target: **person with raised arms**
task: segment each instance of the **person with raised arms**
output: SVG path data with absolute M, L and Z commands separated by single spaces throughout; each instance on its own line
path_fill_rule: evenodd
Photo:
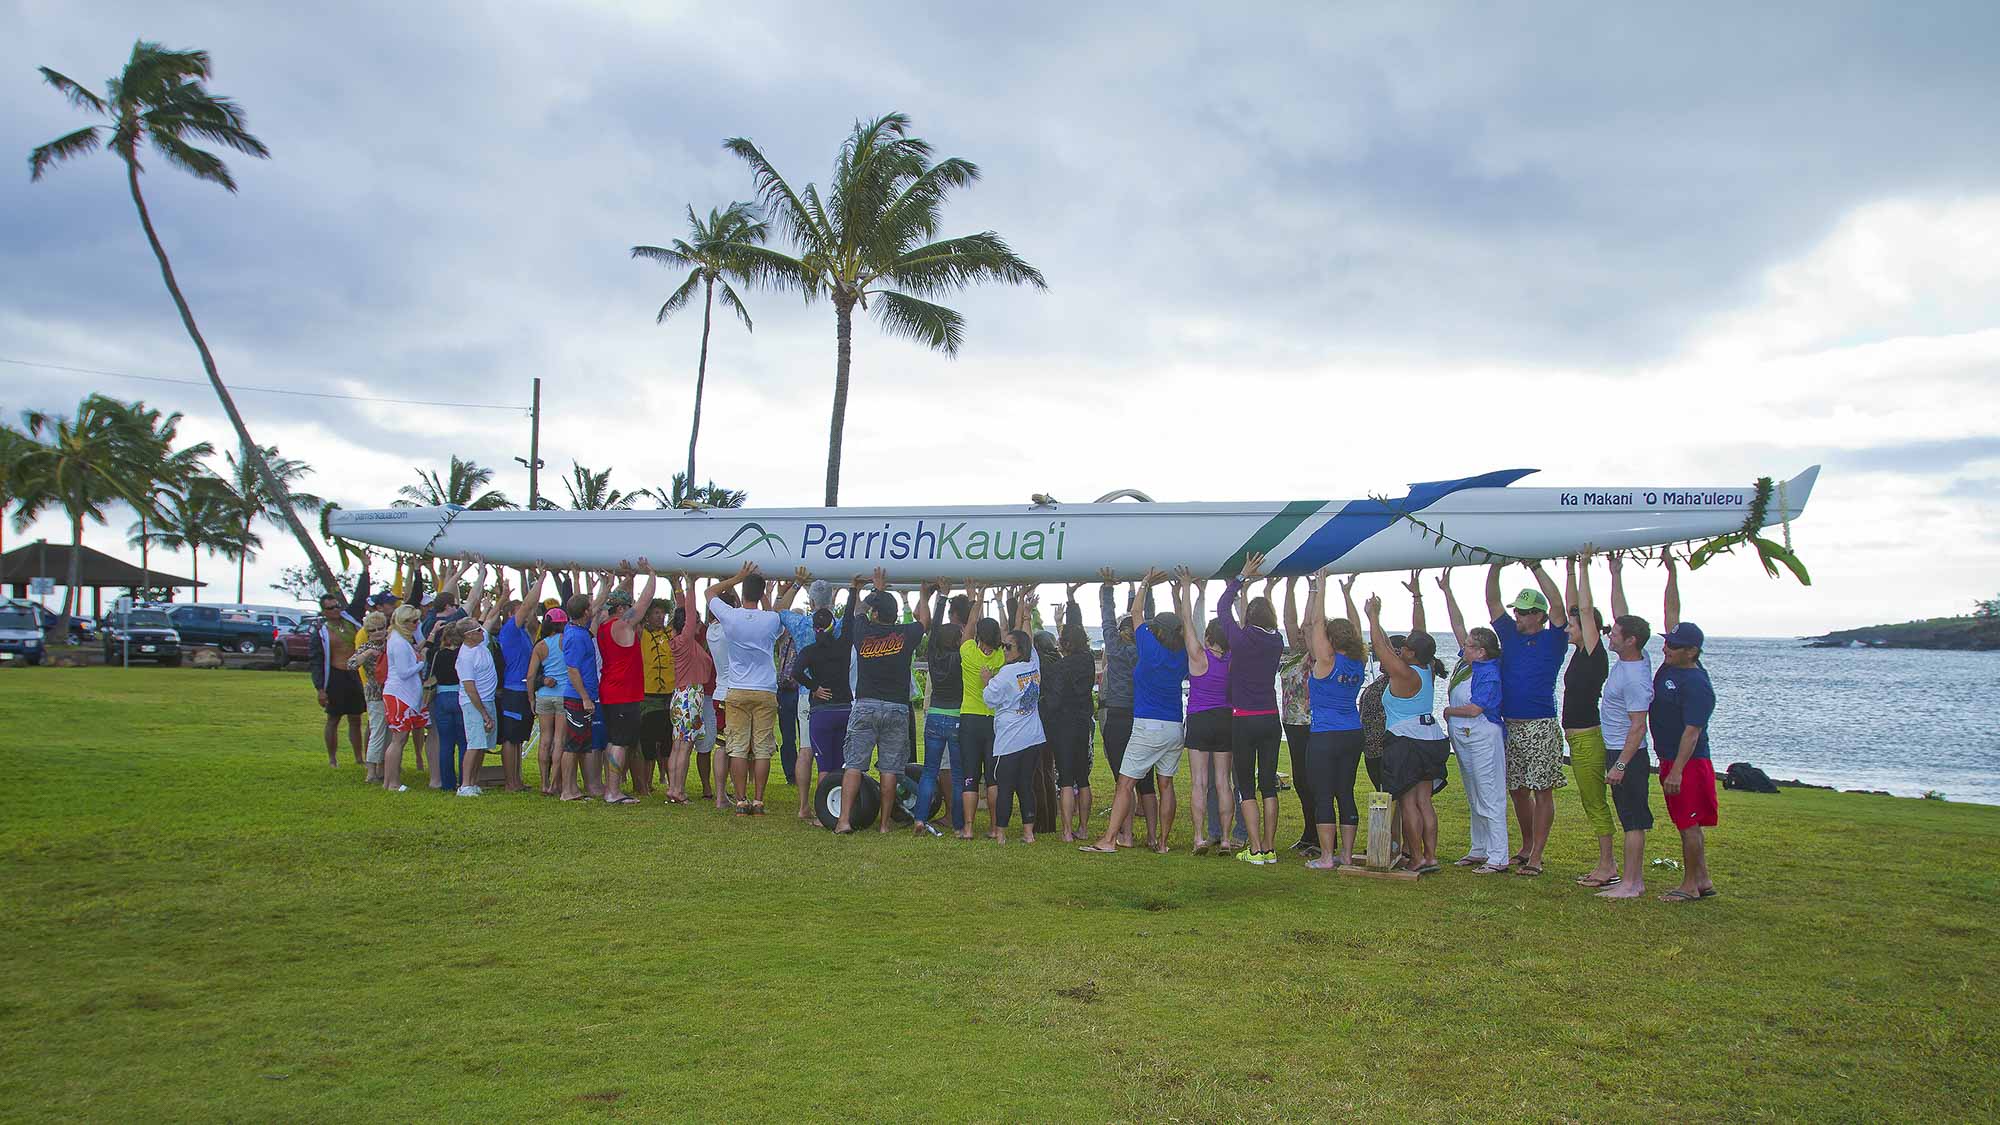
M 564 716 L 563 687 L 567 682 L 567 673 L 562 656 L 561 641 L 568 619 L 566 612 L 559 606 L 547 611 L 543 618 L 528 666 L 527 680 L 535 687 L 535 713 L 540 730 L 537 758 L 540 777 L 540 793 L 545 796 L 557 796 L 560 787 L 559 774 L 563 766 L 563 746 L 567 725 Z
M 1654 696 L 1653 673 L 1645 649 L 1651 633 L 1648 621 L 1629 612 L 1622 584 L 1622 556 L 1614 551 L 1609 556 L 1613 621 L 1605 645 L 1616 656 L 1600 696 L 1600 724 L 1608 759 L 1605 778 L 1623 833 L 1623 873 L 1615 870 L 1597 895 L 1614 899 L 1637 898 L 1644 894 L 1645 840 L 1654 823 L 1649 798 L 1651 772 L 1646 745 L 1650 711 Z
M 1371 594 L 1364 605 L 1374 652 L 1390 682 L 1382 697 L 1385 714 L 1386 743 L 1381 766 L 1383 788 L 1399 803 L 1403 853 L 1400 862 L 1421 875 L 1441 870 L 1436 857 L 1438 823 L 1432 796 L 1447 776 L 1449 747 L 1434 714 L 1435 640 L 1418 623 L 1397 647 L 1380 623 L 1381 598 Z
M 681 804 L 686 800 L 675 796 L 671 771 L 673 743 L 672 716 L 673 698 L 677 689 L 671 636 L 666 626 L 670 600 L 655 597 L 641 620 L 639 646 L 644 678 L 644 694 L 640 707 L 639 741 L 642 764 L 635 794 L 643 799 L 651 795 L 651 783 L 655 774 L 667 793 L 664 803 Z
M 1445 716 L 1451 742 L 1460 762 L 1460 774 L 1469 810 L 1470 848 L 1454 865 L 1472 868 L 1476 874 L 1502 874 L 1510 870 L 1507 819 L 1505 728 L 1501 715 L 1502 691 L 1498 660 L 1500 643 L 1492 630 L 1482 626 L 1468 630 L 1450 582 L 1451 568 L 1446 567 L 1436 581 L 1443 594 L 1451 630 L 1458 643 L 1460 659 L 1450 678 Z
M 1281 718 L 1287 746 L 1293 789 L 1298 799 L 1302 816 L 1301 837 L 1290 849 L 1312 859 L 1322 856 L 1317 829 L 1316 806 L 1309 765 L 1309 751 L 1312 717 L 1309 685 L 1312 672 L 1311 643 L 1305 630 L 1301 628 L 1296 593 L 1297 577 L 1285 578 L 1285 648 L 1279 662 L 1278 671 L 1281 693 Z M 1271 583 L 1267 580 L 1265 596 L 1270 597 Z
M 930 690 L 923 728 L 924 761 L 918 785 L 913 835 L 938 836 L 943 833 L 930 823 L 927 814 L 942 791 L 948 818 L 956 831 L 963 823 L 963 810 L 954 784 L 962 769 L 958 734 L 962 705 L 963 688 L 959 653 L 970 622 L 972 603 L 966 595 L 951 595 L 951 580 L 939 577 L 926 583 L 925 589 L 936 598 L 931 610 L 931 626 L 925 640 L 924 656 Z
M 837 835 L 852 835 L 851 817 L 872 752 L 876 762 L 882 786 L 878 829 L 883 835 L 892 831 L 898 785 L 911 754 L 909 687 L 912 661 L 930 626 L 930 607 L 925 601 L 918 601 L 913 622 L 898 622 L 900 604 L 889 590 L 884 569 L 876 567 L 872 577 L 874 589 L 867 599 L 869 612 L 865 618 L 856 616 L 855 608 L 868 577 L 855 575 L 843 621 L 843 632 L 852 641 L 856 662 L 855 700 L 851 706 L 843 753 L 842 809 L 834 831 Z
M 501 654 L 500 679 L 497 701 L 497 736 L 501 752 L 505 789 L 510 792 L 525 790 L 522 766 L 523 748 L 535 723 L 535 710 L 527 677 L 536 641 L 531 631 L 536 622 L 541 589 L 545 580 L 547 566 L 538 562 L 534 568 L 523 572 L 523 586 L 519 602 L 501 606 L 502 616 L 494 636 Z
M 1356 773 L 1363 754 L 1363 734 L 1357 699 L 1366 675 L 1366 658 L 1359 618 L 1351 596 L 1351 586 L 1343 586 L 1346 617 L 1332 620 L 1325 615 L 1325 570 L 1309 579 L 1306 618 L 1310 628 L 1308 677 L 1310 706 L 1310 731 L 1306 762 L 1315 804 L 1314 820 L 1319 856 L 1306 863 L 1315 870 L 1333 870 L 1352 863 L 1359 818 L 1354 793 Z
M 982 697 L 984 685 L 1005 663 L 1002 631 L 998 619 L 982 615 L 962 638 L 959 648 L 960 694 L 957 732 L 960 770 L 955 773 L 960 792 L 962 819 L 957 834 L 962 840 L 974 838 L 977 806 L 982 790 L 988 795 L 989 823 L 992 813 L 993 751 L 995 740 L 994 715 Z M 972 581 L 967 581 L 968 615 L 984 606 L 985 589 Z
M 1006 633 L 1003 644 L 1007 662 L 996 671 L 981 671 L 986 680 L 981 696 L 995 714 L 994 770 L 995 793 L 991 808 L 991 840 L 1004 845 L 1017 793 L 1021 801 L 1023 843 L 1035 841 L 1035 791 L 1032 770 L 1047 739 L 1039 708 L 1042 667 L 1039 652 L 1028 632 L 1035 596 L 1025 592 L 1017 598 L 1013 627 Z
M 834 611 L 826 604 L 813 609 L 814 641 L 799 654 L 794 674 L 809 702 L 808 733 L 809 753 L 800 755 L 795 765 L 799 794 L 799 819 L 816 820 L 812 774 L 815 764 L 822 776 L 840 773 L 843 768 L 844 746 L 853 697 L 850 676 L 852 643 L 837 633 Z
M 611 576 L 607 573 L 600 575 L 593 594 L 573 593 L 565 608 L 567 618 L 560 643 L 565 679 L 561 686 L 566 727 L 562 740 L 563 754 L 560 769 L 562 783 L 560 800 L 571 801 L 592 800 L 601 786 L 593 758 L 599 754 L 608 734 L 598 714 L 599 657 L 592 627 L 610 592 Z M 582 772 L 588 792 L 580 791 L 576 779 Z
M 717 661 L 719 678 L 726 663 L 728 692 L 724 725 L 730 777 L 738 815 L 764 815 L 764 796 L 772 760 L 777 754 L 776 728 L 777 682 L 774 647 L 784 626 L 778 614 L 764 604 L 768 583 L 754 562 L 745 561 L 735 575 L 709 587 L 707 608 L 726 641 Z M 740 593 L 741 605 L 730 604 L 727 594 Z
M 1156 569 L 1149 569 L 1136 593 L 1132 610 L 1135 646 L 1133 729 L 1119 772 L 1118 785 L 1105 832 L 1099 840 L 1078 850 L 1099 854 L 1114 853 L 1135 809 L 1138 779 L 1155 769 L 1164 783 L 1159 786 L 1159 829 L 1151 850 L 1166 855 L 1176 808 L 1172 778 L 1177 773 L 1184 744 L 1182 685 L 1191 674 L 1199 675 L 1207 670 L 1207 659 L 1193 625 L 1187 598 L 1192 584 L 1191 575 L 1174 583 L 1175 611 L 1163 614 L 1149 623 L 1146 619 L 1151 589 L 1166 577 Z
M 1099 595 L 1101 633 L 1105 662 L 1101 700 L 1100 725 L 1107 762 L 1118 776 L 1133 728 L 1134 674 L 1137 656 L 1134 614 L 1118 617 L 1115 608 L 1116 577 L 1110 567 L 1099 571 L 1102 582 Z M 1154 778 L 1149 773 L 1136 782 L 1136 817 L 1146 822 L 1146 847 L 1156 844 L 1153 827 L 1157 820 Z M 1117 841 L 1118 846 L 1131 848 L 1134 844 L 1129 824 Z M 1135 586 L 1130 604 L 1138 606 L 1142 597 Z
M 423 709 L 422 663 L 417 647 L 417 629 L 421 616 L 417 608 L 407 604 L 397 608 L 390 618 L 390 634 L 385 645 L 386 672 L 384 686 L 385 719 L 391 734 L 385 752 L 382 785 L 389 792 L 402 792 L 408 790 L 401 780 L 403 749 L 413 732 L 423 729 L 428 723 L 428 716 Z
M 1600 721 L 1600 699 L 1610 668 L 1602 618 L 1592 596 L 1589 571 L 1595 550 L 1587 544 L 1580 557 L 1567 558 L 1564 596 L 1567 603 L 1566 637 L 1573 650 L 1563 676 L 1561 723 L 1569 751 L 1574 779 L 1587 822 L 1598 839 L 1599 853 L 1595 867 L 1574 879 L 1577 885 L 1593 888 L 1608 887 L 1619 875 L 1613 840 L 1613 822 L 1606 779 L 1607 746 Z
M 1275 848 L 1279 810 L 1277 759 L 1282 733 L 1276 686 L 1278 667 L 1284 647 L 1274 607 L 1267 595 L 1247 600 L 1242 625 L 1236 621 L 1235 603 L 1245 584 L 1260 577 L 1265 556 L 1260 552 L 1247 555 L 1241 572 L 1227 583 L 1217 609 L 1230 653 L 1229 681 L 1235 785 L 1249 837 L 1247 851 L 1257 858 L 1250 861 L 1266 865 L 1277 863 Z
M 1567 634 L 1548 628 L 1550 620 L 1567 620 L 1560 592 L 1539 561 L 1523 563 L 1533 574 L 1539 588 L 1523 588 L 1510 604 L 1502 605 L 1499 578 L 1505 562 L 1490 565 L 1484 592 L 1492 626 L 1501 646 L 1500 663 L 1503 691 L 1502 713 L 1507 726 L 1507 782 L 1523 842 L 1509 863 L 1523 876 L 1539 876 L 1542 872 L 1542 855 L 1555 817 L 1553 790 L 1568 784 L 1563 773 L 1563 740 L 1554 690 L 1569 646 Z
M 636 572 L 630 562 L 619 563 L 619 586 L 608 595 L 604 604 L 605 618 L 595 629 L 600 661 L 598 702 L 604 719 L 608 772 L 602 796 L 606 804 L 638 804 L 637 798 L 623 793 L 623 779 L 629 762 L 638 761 L 637 769 L 650 769 L 636 755 L 639 745 L 641 709 L 645 694 L 645 675 L 639 647 L 640 627 L 653 602 L 658 578 L 647 558 L 640 557 L 637 568 L 645 572 L 648 580 L 635 596 L 630 588 Z
M 1660 896 L 1661 901 L 1680 903 L 1709 898 L 1719 893 L 1713 886 L 1706 859 L 1704 828 L 1718 824 L 1718 801 L 1707 730 L 1716 702 L 1710 677 L 1700 662 L 1705 636 L 1698 626 L 1682 619 L 1676 564 L 1668 547 L 1660 551 L 1667 574 L 1664 601 L 1664 661 L 1654 680 L 1654 696 L 1649 712 L 1650 733 L 1660 762 L 1661 780 L 1668 816 L 1681 835 L 1683 878 L 1680 885 Z
M 1219 619 L 1200 629 L 1200 645 L 1207 669 L 1190 676 L 1185 715 L 1185 749 L 1190 768 L 1191 788 L 1191 820 L 1195 828 L 1194 854 L 1206 855 L 1212 845 L 1219 845 L 1225 854 L 1235 851 L 1223 829 L 1229 818 L 1226 810 L 1235 803 L 1230 796 L 1237 793 L 1233 765 L 1233 746 L 1229 672 L 1230 663 L 1229 640 Z M 1249 862 L 1262 863 L 1255 839 L 1245 834 L 1248 845 L 1239 854 Z M 1194 620 L 1189 619 L 1189 629 L 1198 628 Z
M 1051 711 L 1055 728 L 1047 732 L 1055 760 L 1060 811 L 1059 838 L 1068 843 L 1088 837 L 1092 803 L 1093 690 L 1096 676 L 1095 660 L 1076 597 L 1080 584 L 1067 586 L 1064 618 L 1058 638 L 1058 657 L 1043 669 L 1044 687 L 1052 689 L 1056 699 Z
M 708 745 L 704 740 L 707 729 L 707 685 L 714 677 L 714 667 L 695 591 L 695 577 L 685 574 L 669 579 L 676 606 L 669 620 L 671 649 L 674 662 L 675 690 L 672 707 L 673 743 L 670 751 L 668 800 L 681 804 L 688 804 L 687 781 L 690 760 L 697 744 Z M 711 796 L 709 751 L 702 751 L 699 772 L 705 798 Z

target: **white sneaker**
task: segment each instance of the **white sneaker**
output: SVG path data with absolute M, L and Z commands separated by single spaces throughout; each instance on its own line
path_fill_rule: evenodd
M 389 791 L 399 793 L 408 791 L 408 785 L 398 785 L 396 788 Z
M 472 785 L 463 785 L 456 790 L 456 795 L 460 797 L 474 797 L 481 796 L 483 791 L 480 787 Z

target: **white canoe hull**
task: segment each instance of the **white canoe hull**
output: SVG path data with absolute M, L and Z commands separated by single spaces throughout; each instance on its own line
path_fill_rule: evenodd
M 1565 557 L 1593 544 L 1598 550 L 1627 549 L 1706 539 L 1740 530 L 1755 495 L 1752 487 L 1508 488 L 1532 470 L 1508 470 L 1471 478 L 1413 485 L 1405 498 L 1350 501 L 1051 504 L 1034 506 L 487 512 L 438 507 L 335 511 L 328 525 L 340 537 L 401 552 L 456 557 L 478 555 L 500 565 L 525 566 L 541 558 L 552 565 L 604 569 L 645 556 L 659 572 L 724 576 L 753 560 L 768 574 L 790 575 L 801 565 L 817 577 L 842 578 L 883 567 L 893 580 L 908 582 L 939 576 L 1013 582 L 1087 581 L 1109 566 L 1121 579 L 1184 564 L 1204 576 L 1234 573 L 1245 553 L 1265 552 L 1267 573 L 1297 576 L 1325 567 L 1344 574 L 1486 562 L 1472 547 L 1517 560 Z M 1816 465 L 1778 487 L 1767 506 L 1766 526 L 1800 516 L 1819 472 Z

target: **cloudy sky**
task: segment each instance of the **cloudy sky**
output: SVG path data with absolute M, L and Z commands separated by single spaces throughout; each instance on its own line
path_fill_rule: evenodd
M 652 323 L 678 278 L 626 252 L 684 234 L 684 213 L 750 197 L 750 175 L 719 142 L 748 135 L 795 184 L 823 179 L 852 120 L 901 109 L 940 152 L 977 161 L 986 176 L 947 207 L 947 234 L 996 229 L 1049 278 L 1049 290 L 981 289 L 951 301 L 970 321 L 955 361 L 858 326 L 841 498 L 848 503 L 1016 502 L 1039 490 L 1072 500 L 1131 485 L 1162 499 L 1345 498 L 1509 466 L 1539 467 L 1542 484 L 1735 484 L 1827 466 L 1795 538 L 1817 581 L 1809 591 L 1731 559 L 1687 582 L 1688 612 L 1715 633 L 1776 635 L 1958 611 L 2000 587 L 2000 84 L 1991 62 L 2000 13 L 1992 4 L 1606 5 L 987 5 L 900 14 L 890 31 L 879 6 L 583 4 L 289 6 L 0 0 L 0 148 L 21 160 L 0 183 L 0 359 L 185 379 L 201 375 L 140 234 L 115 161 L 99 154 L 28 183 L 28 149 L 82 124 L 34 70 L 44 64 L 100 88 L 141 36 L 213 53 L 216 90 L 240 100 L 273 159 L 234 159 L 238 196 L 153 163 L 145 182 L 155 218 L 226 379 L 235 384 L 514 407 L 452 410 L 241 393 L 253 434 L 318 467 L 310 486 L 350 507 L 376 506 L 454 452 L 505 469 L 498 485 L 524 497 L 530 379 L 544 378 L 544 458 L 614 466 L 618 486 L 664 485 L 684 458 L 700 317 Z M 833 313 L 779 293 L 750 293 L 755 332 L 717 320 L 704 416 L 701 474 L 749 491 L 754 505 L 816 504 L 821 494 L 833 366 Z M 0 407 L 68 409 L 94 389 L 185 412 L 190 435 L 231 442 L 206 389 L 0 363 Z M 297 557 L 270 528 L 248 594 Z M 117 549 L 129 515 L 86 540 Z M 60 520 L 41 520 L 27 536 L 67 537 Z

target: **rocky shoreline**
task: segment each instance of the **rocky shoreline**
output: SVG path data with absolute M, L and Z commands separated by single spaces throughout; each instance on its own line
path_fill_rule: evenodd
M 1963 651 L 2000 651 L 2000 617 L 1955 617 L 1931 619 L 1830 632 L 1817 637 L 1802 638 L 1808 647 L 1821 648 L 1855 647 Z

